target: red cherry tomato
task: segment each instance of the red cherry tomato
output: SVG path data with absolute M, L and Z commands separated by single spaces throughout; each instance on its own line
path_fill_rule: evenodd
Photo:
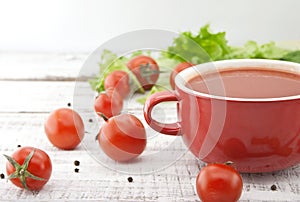
M 184 62 L 179 64 L 173 69 L 172 73 L 171 71 L 170 80 L 170 84 L 173 90 L 175 89 L 175 78 L 178 73 L 185 69 L 189 67 L 194 66 L 194 64 L 188 62 Z
M 129 114 L 120 114 L 122 115 L 115 116 L 107 120 L 104 116 L 106 122 L 104 124 L 101 128 L 97 137 L 99 143 L 101 148 L 106 154 L 108 156 L 112 159 L 118 161 L 128 161 L 140 155 L 144 150 L 146 146 L 146 132 L 144 127 L 142 123 L 138 118 L 133 115 Z
M 127 67 L 131 70 L 144 89 L 144 90 L 148 90 L 151 89 L 158 79 L 159 75 L 159 67 L 156 62 L 155 60 L 148 56 L 140 55 L 133 58 L 127 63 Z
M 85 131 L 84 130 L 84 125 L 82 120 L 79 114 L 75 111 L 71 109 L 67 108 L 62 108 L 56 110 L 51 113 L 46 121 L 44 126 L 45 130 L 45 132 L 50 142 L 55 146 L 61 149 L 70 150 L 75 148 L 82 140 L 84 136 Z
M 110 89 L 110 88 L 114 89 L 124 98 L 128 96 L 130 92 L 129 74 L 124 71 L 120 70 L 117 70 L 112 72 L 108 75 L 107 76 L 104 81 L 104 86 L 105 90 Z
M 242 178 L 236 169 L 231 166 L 223 164 L 209 164 L 201 170 L 197 177 L 196 182 L 196 187 L 198 195 L 203 202 L 233 202 L 237 201 L 240 197 L 242 192 L 243 185 Z
M 120 94 L 112 89 L 109 89 L 104 92 L 100 93 L 95 100 L 94 104 L 94 108 L 96 113 L 102 113 L 107 117 L 112 117 L 112 116 L 120 114 L 121 111 L 123 107 L 123 99 Z
M 5 155 L 8 161 L 6 164 L 6 172 L 9 177 L 11 182 L 18 187 L 23 188 L 34 191 L 39 190 L 47 183 L 51 175 L 52 171 L 52 166 L 51 161 L 48 155 L 43 151 L 39 149 L 31 147 L 22 147 L 15 151 L 11 157 Z

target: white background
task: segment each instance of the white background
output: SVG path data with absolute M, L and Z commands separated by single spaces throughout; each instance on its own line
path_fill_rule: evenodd
M 41 1 L 28 0 L 24 1 L 0 1 L 0 51 L 41 51 L 76 52 L 81 51 L 88 52 L 92 51 L 106 41 L 123 33 L 140 29 L 151 28 L 168 30 L 176 32 L 189 30 L 196 31 L 206 23 L 210 23 L 213 31 L 226 31 L 230 44 L 241 44 L 250 39 L 263 43 L 272 41 L 300 40 L 300 0 L 294 0 L 104 0 L 63 0 Z

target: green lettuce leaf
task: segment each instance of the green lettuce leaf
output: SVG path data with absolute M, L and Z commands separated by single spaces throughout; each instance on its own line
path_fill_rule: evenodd
M 189 31 L 181 33 L 178 37 L 174 39 L 173 43 L 169 48 L 168 46 L 166 57 L 172 58 L 181 62 L 186 61 L 196 64 L 217 60 L 223 59 L 229 52 L 230 48 L 225 37 L 225 32 L 211 33 L 209 29 L 209 25 L 208 24 L 202 27 L 201 26 L 199 33 L 195 35 Z
M 122 70 L 128 72 L 128 70 L 126 66 L 126 62 L 129 60 L 125 57 L 118 57 L 118 55 L 108 50 L 104 50 L 101 56 L 101 61 L 99 64 L 99 75 L 95 78 L 91 80 L 89 80 L 90 86 L 91 84 L 92 89 L 98 92 L 104 91 L 104 80 L 108 74 L 116 70 Z
M 200 30 L 198 34 L 194 34 L 190 32 L 185 32 L 181 33 L 178 37 L 174 39 L 173 43 L 168 49 L 168 53 L 163 56 L 170 58 L 180 61 L 186 61 L 198 64 L 210 61 L 229 59 L 255 58 L 270 59 L 280 59 L 290 51 L 276 46 L 275 42 L 271 42 L 264 44 L 260 45 L 253 41 L 249 41 L 244 44 L 244 46 L 238 47 L 229 45 L 226 39 L 226 32 L 211 33 L 209 25 L 204 25 Z
M 289 61 L 293 62 L 300 63 L 300 50 L 296 50 L 296 51 L 289 52 L 282 57 L 282 60 Z
M 224 59 L 234 59 L 251 58 L 272 59 L 277 59 L 277 60 L 283 57 L 283 55 L 284 55 L 290 51 L 276 46 L 275 42 L 271 42 L 264 44 L 260 45 L 258 44 L 254 41 L 248 41 L 241 47 L 230 47 L 231 49 L 227 55 Z

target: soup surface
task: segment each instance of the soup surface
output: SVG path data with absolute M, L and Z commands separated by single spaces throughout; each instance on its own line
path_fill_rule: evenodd
M 202 93 L 235 98 L 269 98 L 284 97 L 289 96 L 300 95 L 300 75 L 288 72 L 278 71 L 265 69 L 253 68 L 242 68 L 240 69 L 231 69 L 223 70 L 219 72 L 208 73 L 204 75 L 193 77 L 186 85 L 187 87 L 194 90 Z

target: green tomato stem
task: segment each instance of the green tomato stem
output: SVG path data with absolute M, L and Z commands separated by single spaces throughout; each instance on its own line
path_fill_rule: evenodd
M 31 178 L 35 180 L 39 180 L 41 181 L 46 180 L 46 179 L 38 177 L 30 173 L 27 169 L 29 165 L 29 163 L 32 158 L 34 154 L 35 150 L 32 150 L 29 155 L 28 155 L 24 161 L 25 162 L 21 165 L 17 162 L 11 157 L 4 154 L 4 156 L 12 165 L 15 169 L 15 172 L 14 172 L 8 176 L 8 178 L 9 180 L 17 178 L 20 180 L 23 186 L 26 190 L 30 190 L 29 189 L 26 183 L 26 178 Z
M 102 117 L 105 122 L 106 122 L 110 119 L 102 113 L 101 112 L 97 112 L 98 115 Z

